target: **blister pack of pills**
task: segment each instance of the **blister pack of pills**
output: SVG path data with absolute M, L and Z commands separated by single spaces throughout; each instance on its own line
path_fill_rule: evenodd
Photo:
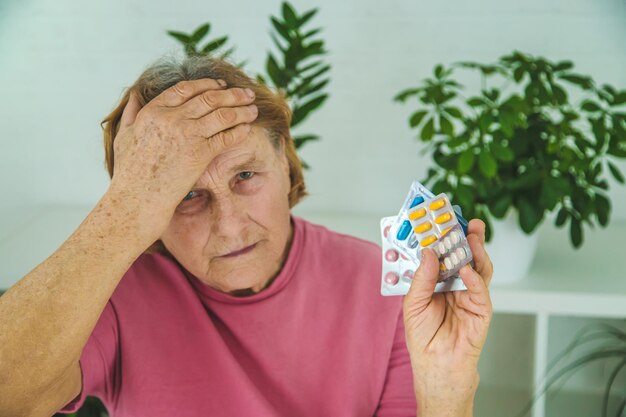
M 406 294 L 415 270 L 419 267 L 421 250 L 428 247 L 434 250 L 439 258 L 440 264 L 439 277 L 435 292 L 462 290 L 466 289 L 457 273 L 464 264 L 471 263 L 473 259 L 466 236 L 468 222 L 462 217 L 460 207 L 452 206 L 447 196 L 443 193 L 436 196 L 416 180 L 412 185 L 398 216 L 381 218 L 381 237 L 383 244 L 383 269 L 381 287 L 381 295 L 399 295 Z
M 382 259 L 383 258 L 381 290 L 381 294 L 385 296 L 402 295 L 406 294 L 409 289 L 414 275 L 419 265 L 419 262 L 414 262 L 404 255 L 395 247 L 391 244 L 387 238 L 396 216 L 381 218 Z M 460 277 L 456 276 L 452 276 L 445 280 L 437 283 L 435 287 L 435 292 L 441 292 L 462 290 L 466 289 Z

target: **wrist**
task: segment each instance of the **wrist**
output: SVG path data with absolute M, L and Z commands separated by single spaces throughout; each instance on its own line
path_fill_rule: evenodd
M 92 216 L 103 219 L 115 225 L 117 230 L 125 240 L 132 241 L 143 248 L 142 251 L 158 240 L 168 223 L 171 216 L 166 218 L 165 213 L 160 215 L 148 206 L 151 204 L 145 202 L 141 197 L 129 191 L 121 190 L 110 187 L 102 197 L 92 212 Z
M 467 417 L 472 416 L 475 395 L 478 387 L 480 378 L 477 371 L 469 373 L 443 373 L 434 371 L 430 373 L 426 372 L 414 373 L 414 387 L 416 399 L 418 407 L 418 415 L 424 417 L 429 417 L 433 416 L 442 417 Z

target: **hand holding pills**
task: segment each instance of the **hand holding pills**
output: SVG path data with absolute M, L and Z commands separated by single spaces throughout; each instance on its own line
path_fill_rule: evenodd
M 403 301 L 403 314 L 407 346 L 410 355 L 418 404 L 428 404 L 429 410 L 422 410 L 421 415 L 466 415 L 463 410 L 470 409 L 479 379 L 477 368 L 479 357 L 485 342 L 492 315 L 492 306 L 488 288 L 493 272 L 493 266 L 484 247 L 484 223 L 476 218 L 469 221 L 467 238 L 473 257 L 475 269 L 468 263 L 458 271 L 467 291 L 434 292 L 439 276 L 439 264 L 435 251 L 430 248 L 423 250 L 421 263 L 414 276 L 409 290 Z

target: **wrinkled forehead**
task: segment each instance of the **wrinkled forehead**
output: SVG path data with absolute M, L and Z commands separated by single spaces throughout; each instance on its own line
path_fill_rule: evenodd
M 275 156 L 275 151 L 265 130 L 257 127 L 253 127 L 248 136 L 239 143 L 221 152 L 210 162 L 205 171 L 195 185 L 195 187 L 202 187 L 212 180 L 226 180 L 243 171 L 254 171 L 266 169 L 273 164 Z

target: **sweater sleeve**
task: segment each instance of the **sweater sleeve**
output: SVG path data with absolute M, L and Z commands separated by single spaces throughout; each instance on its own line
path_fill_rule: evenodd
M 115 389 L 120 386 L 117 382 L 119 329 L 117 315 L 113 305 L 109 299 L 81 354 L 79 361 L 81 372 L 81 392 L 69 403 L 64 406 L 58 413 L 67 414 L 74 412 L 82 407 L 87 396 L 95 396 L 101 399 L 105 404 L 110 402 L 115 396 Z
M 416 400 L 413 385 L 413 378 L 409 355 L 406 343 L 402 311 L 401 310 L 398 320 L 384 386 L 375 417 L 415 417 L 417 408 Z

